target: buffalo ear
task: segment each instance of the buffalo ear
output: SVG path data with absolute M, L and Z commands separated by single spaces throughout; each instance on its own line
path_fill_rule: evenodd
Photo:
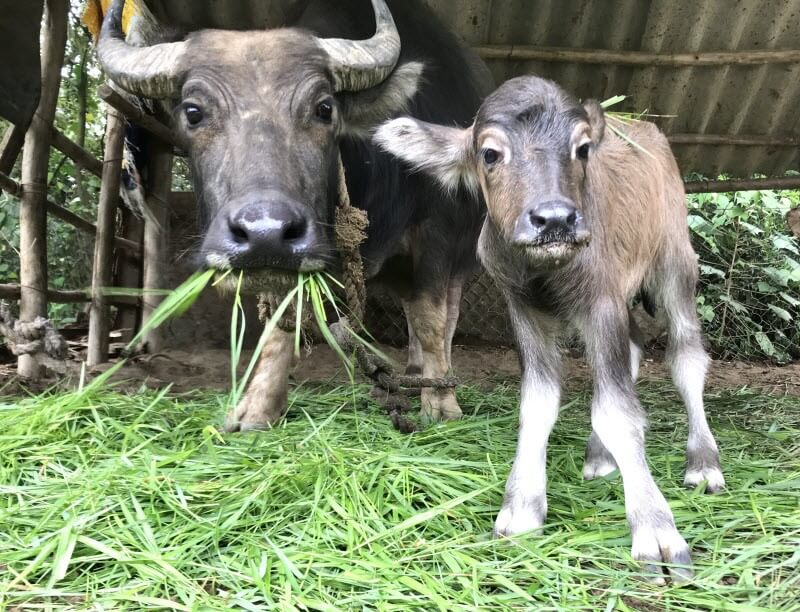
M 359 92 L 344 92 L 337 94 L 344 123 L 343 132 L 348 135 L 368 139 L 372 131 L 378 124 L 393 116 L 406 112 L 412 100 L 420 88 L 424 64 L 417 62 L 408 62 L 398 66 L 387 79 L 375 87 Z
M 584 102 L 584 108 L 588 116 L 591 133 L 591 137 L 592 141 L 595 146 L 599 145 L 603 138 L 605 131 L 605 118 L 604 109 L 597 100 L 591 99 Z
M 409 118 L 400 118 L 385 123 L 376 130 L 373 140 L 380 148 L 404 161 L 416 170 L 422 171 L 433 177 L 444 187 L 449 190 L 457 190 L 461 185 L 477 193 L 478 185 L 473 158 L 472 127 L 463 129 L 441 126 Z

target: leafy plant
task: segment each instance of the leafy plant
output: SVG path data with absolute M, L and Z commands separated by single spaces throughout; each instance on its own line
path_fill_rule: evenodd
M 783 363 L 800 356 L 800 244 L 787 233 L 784 219 L 788 210 L 800 201 L 799 192 L 750 191 L 724 194 L 698 194 L 689 196 L 689 223 L 695 248 L 699 256 L 701 269 L 698 309 L 714 352 L 720 357 L 746 359 L 763 358 Z

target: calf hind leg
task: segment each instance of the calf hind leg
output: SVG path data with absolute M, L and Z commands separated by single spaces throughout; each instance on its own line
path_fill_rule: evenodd
M 695 487 L 705 481 L 708 494 L 724 489 L 725 481 L 721 470 L 718 447 L 707 421 L 703 400 L 704 382 L 710 359 L 703 347 L 700 324 L 696 312 L 694 292 L 696 276 L 693 252 L 690 257 L 674 257 L 662 283 L 660 298 L 668 323 L 668 339 L 667 360 L 670 366 L 673 380 L 687 409 L 689 433 L 687 447 L 687 464 L 684 482 L 687 487 Z

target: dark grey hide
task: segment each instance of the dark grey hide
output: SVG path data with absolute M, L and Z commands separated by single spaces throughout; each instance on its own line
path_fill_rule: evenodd
M 337 197 L 338 155 L 341 151 L 352 202 L 369 213 L 368 238 L 361 248 L 368 277 L 385 283 L 401 295 L 409 319 L 410 349 L 409 370 L 440 377 L 450 368 L 450 349 L 464 280 L 477 266 L 475 247 L 485 212 L 479 197 L 462 188 L 446 192 L 429 177 L 415 173 L 371 143 L 369 134 L 379 123 L 403 112 L 427 121 L 467 127 L 491 85 L 487 69 L 437 19 L 421 0 L 310 0 L 287 28 L 255 32 L 198 31 L 179 42 L 134 50 L 120 42 L 114 23 L 123 5 L 116 1 L 100 44 L 100 55 L 111 78 L 136 95 L 172 99 L 174 124 L 188 149 L 198 198 L 202 234 L 197 256 L 201 265 L 246 270 L 246 286 L 253 290 L 272 289 L 298 272 L 337 268 L 332 228 Z M 230 430 L 272 426 L 284 410 L 288 359 L 278 368 L 264 362 L 259 378 L 266 387 L 254 389 L 229 420 Z M 456 418 L 461 414 L 453 391 L 423 390 L 423 413 L 431 419 Z

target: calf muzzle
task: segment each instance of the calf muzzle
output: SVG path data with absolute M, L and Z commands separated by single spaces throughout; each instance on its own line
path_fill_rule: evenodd
M 561 199 L 547 201 L 527 207 L 517 221 L 514 241 L 521 246 L 535 247 L 558 243 L 579 245 L 588 241 L 589 236 L 582 215 L 575 205 L 569 201 Z

